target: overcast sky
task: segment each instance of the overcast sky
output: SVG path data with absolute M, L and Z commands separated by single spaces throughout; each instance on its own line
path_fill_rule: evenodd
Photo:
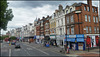
M 79 2 L 87 3 L 87 1 L 8 1 L 9 3 L 9 7 L 7 8 L 11 8 L 13 12 L 14 16 L 14 17 L 11 22 L 10 20 L 8 24 L 7 28 L 8 26 L 7 31 L 2 31 L 4 30 L 0 31 L 3 33 L 1 34 L 4 34 L 8 31 L 15 28 L 21 27 L 28 24 L 29 23 L 33 23 L 37 16 L 37 18 L 42 18 L 44 15 L 46 17 L 48 15 L 52 15 L 55 10 L 58 9 L 58 5 L 60 4 L 64 6 L 63 7 L 64 9 L 66 5 L 71 5 L 76 2 L 78 3 Z M 99 5 L 98 1 L 94 1 L 91 3 L 95 6 L 98 6 Z

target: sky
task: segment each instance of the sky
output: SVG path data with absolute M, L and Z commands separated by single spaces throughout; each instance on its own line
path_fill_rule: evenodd
M 8 2 L 9 2 L 8 8 L 12 9 L 14 17 L 13 17 L 12 21 L 9 21 L 7 27 L 7 31 L 5 31 L 1 30 L 1 34 L 6 34 L 6 32 L 11 30 L 12 29 L 13 29 L 27 25 L 29 23 L 34 23 L 34 21 L 36 18 L 40 18 L 40 20 L 43 16 L 46 17 L 47 15 L 51 16 L 54 12 L 57 8 L 58 10 L 58 6 L 60 3 L 63 7 L 64 9 L 66 5 L 71 5 L 76 2 L 76 3 L 83 2 L 81 3 L 86 3 L 87 5 L 87 1 L 31 1 L 33 0 L 29 1 L 24 1 L 26 0 L 22 1 L 13 1 L 9 0 Z M 98 1 L 94 1 L 92 2 L 93 6 L 98 6 L 99 5 Z

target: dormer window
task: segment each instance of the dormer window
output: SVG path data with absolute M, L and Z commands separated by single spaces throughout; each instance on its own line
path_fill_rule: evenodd
M 71 7 L 70 12 L 72 12 L 72 8 Z

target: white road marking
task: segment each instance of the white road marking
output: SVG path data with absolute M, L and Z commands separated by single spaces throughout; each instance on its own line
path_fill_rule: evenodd
M 29 52 L 24 49 L 24 50 L 30 57 L 30 54 L 28 53 Z
M 27 48 L 28 50 L 32 50 L 32 48 Z
M 14 51 L 20 51 L 20 49 L 14 49 Z
M 11 49 L 9 49 L 9 57 L 11 57 Z
M 49 54 L 41 50 L 29 45 L 26 46 L 28 46 L 37 50 L 47 55 L 49 55 Z M 25 45 L 27 44 L 23 44 Z

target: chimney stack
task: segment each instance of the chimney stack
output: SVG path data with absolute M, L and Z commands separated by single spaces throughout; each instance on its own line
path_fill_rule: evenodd
M 92 0 L 87 0 L 87 4 L 90 6 L 92 6 Z

